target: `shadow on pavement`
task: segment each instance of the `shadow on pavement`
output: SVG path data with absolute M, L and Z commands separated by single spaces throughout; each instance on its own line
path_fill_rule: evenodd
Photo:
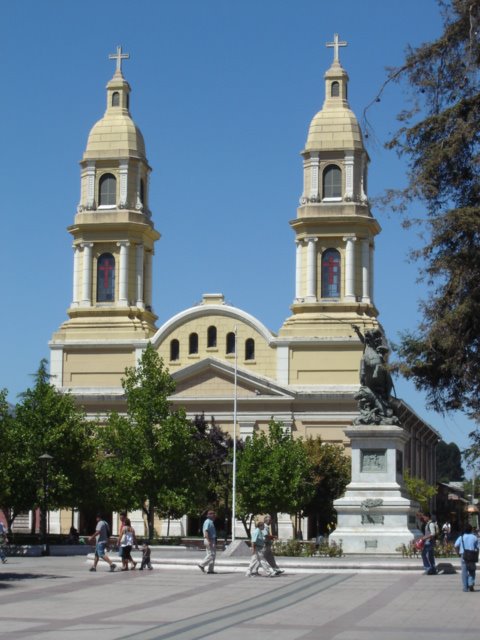
M 30 573 L 8 572 L 2 572 L 0 575 L 0 590 L 8 588 L 12 586 L 12 583 L 24 580 L 29 580 L 41 578 L 48 579 L 60 579 L 68 577 L 64 576 L 52 574 Z

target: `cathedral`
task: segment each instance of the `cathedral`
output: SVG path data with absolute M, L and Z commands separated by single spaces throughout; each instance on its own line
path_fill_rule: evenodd
M 67 228 L 73 239 L 73 288 L 67 318 L 50 340 L 52 380 L 59 389 L 70 392 L 91 417 L 126 409 L 121 383 L 126 367 L 134 366 L 149 342 L 155 347 L 177 384 L 171 405 L 184 407 L 189 417 L 204 413 L 226 431 L 233 434 L 235 415 L 237 436 L 244 438 L 266 428 L 272 416 L 298 437 L 321 436 L 323 441 L 350 447 L 344 429 L 350 426 L 358 412 L 355 396 L 359 388 L 359 367 L 364 347 L 359 336 L 374 328 L 382 331 L 374 298 L 374 266 L 375 242 L 382 229 L 370 210 L 367 180 L 369 161 L 359 124 L 348 103 L 348 75 L 340 62 L 339 47 L 347 45 L 336 36 L 331 44 L 334 60 L 325 74 L 324 104 L 311 121 L 303 150 L 303 186 L 296 215 L 289 223 L 293 231 L 292 262 L 292 290 L 285 288 L 285 304 L 292 312 L 276 333 L 246 311 L 227 304 L 223 293 L 204 293 L 200 303 L 169 318 L 158 319 L 154 309 L 152 265 L 160 236 L 149 201 L 150 169 L 144 139 L 131 114 L 129 100 L 131 89 L 123 74 L 122 63 L 127 56 L 117 47 L 115 73 L 106 88 L 106 112 L 90 131 L 81 163 L 80 200 L 72 225 Z M 413 474 L 435 483 L 435 447 L 440 435 L 401 400 L 397 400 L 397 413 L 410 438 L 405 451 L 405 465 Z M 189 534 L 186 518 L 177 524 L 179 534 Z M 310 535 L 305 522 L 305 536 Z

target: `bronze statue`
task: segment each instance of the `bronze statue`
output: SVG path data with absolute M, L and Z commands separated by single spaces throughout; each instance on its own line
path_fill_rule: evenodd
M 360 415 L 354 420 L 354 424 L 383 424 L 398 425 L 400 420 L 395 416 L 391 401 L 391 394 L 393 387 L 393 382 L 386 361 L 386 356 L 388 349 L 384 341 L 382 332 L 378 329 L 367 330 L 364 336 L 357 325 L 351 325 L 364 345 L 364 351 L 361 362 L 360 371 L 360 382 L 361 386 L 355 397 L 358 401 Z

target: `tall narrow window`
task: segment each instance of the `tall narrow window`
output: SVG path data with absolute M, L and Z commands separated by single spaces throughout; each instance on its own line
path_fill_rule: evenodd
M 226 337 L 226 353 L 229 354 L 235 354 L 235 344 L 236 340 L 235 337 L 235 333 L 231 332 L 229 332 Z
M 180 348 L 179 341 L 176 339 L 172 339 L 170 343 L 170 361 L 175 361 L 179 360 L 180 356 Z
M 340 93 L 340 87 L 339 82 L 335 81 L 331 83 L 331 97 L 339 97 Z
M 140 182 L 140 200 L 143 206 L 144 204 L 145 206 L 145 183 L 143 179 L 141 179 Z
M 189 353 L 190 355 L 194 354 L 198 354 L 198 334 L 196 333 L 191 333 L 189 337 Z
M 97 302 L 110 302 L 114 301 L 115 293 L 115 260 L 112 254 L 108 253 L 104 253 L 97 259 Z
M 217 347 L 217 328 L 214 326 L 209 326 L 207 330 L 207 348 L 213 348 Z
M 328 165 L 323 172 L 322 191 L 322 198 L 341 198 L 342 192 L 342 180 L 341 169 L 336 165 Z
M 250 338 L 248 338 L 245 342 L 245 360 L 254 360 L 255 358 L 255 343 L 254 339 Z
M 101 176 L 99 183 L 99 206 L 110 206 L 116 204 L 116 179 L 114 175 L 108 173 Z
M 112 95 L 112 106 L 114 107 L 118 107 L 120 104 L 120 96 L 119 92 L 114 92 Z
M 340 278 L 341 274 L 341 261 L 339 251 L 335 249 L 327 249 L 322 256 L 321 270 L 322 290 L 322 298 L 340 298 L 341 282 Z

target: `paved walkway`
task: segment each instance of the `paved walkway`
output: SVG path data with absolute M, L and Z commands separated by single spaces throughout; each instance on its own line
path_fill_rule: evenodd
M 189 568 L 181 565 L 150 571 L 109 572 L 106 565 L 99 565 L 96 573 L 88 572 L 90 562 L 84 557 L 9 558 L 7 564 L 0 566 L 0 638 L 47 640 L 119 640 L 129 638 L 140 640 L 160 639 L 189 640 L 204 638 L 215 640 L 251 640 L 259 638 L 285 640 L 478 640 L 480 624 L 480 592 L 462 593 L 459 573 L 424 577 L 417 562 L 417 570 L 376 573 L 367 568 L 352 570 L 345 567 L 319 573 L 300 573 L 285 561 L 286 574 L 277 578 L 245 578 L 242 566 L 219 566 L 220 573 L 206 576 L 192 563 Z

